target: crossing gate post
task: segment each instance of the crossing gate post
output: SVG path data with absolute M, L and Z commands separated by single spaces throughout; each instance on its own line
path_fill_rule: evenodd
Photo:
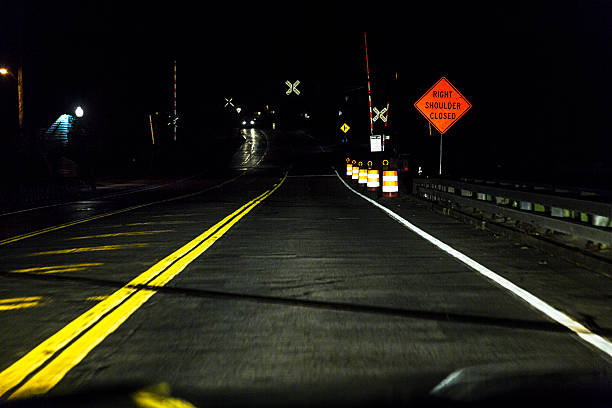
M 389 168 L 389 160 L 383 160 L 382 194 L 383 197 L 394 198 L 399 197 L 398 176 L 397 168 L 394 170 Z

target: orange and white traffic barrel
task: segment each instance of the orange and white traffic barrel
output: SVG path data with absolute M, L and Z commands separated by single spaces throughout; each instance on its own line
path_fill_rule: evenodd
M 379 170 L 377 169 L 371 169 L 372 163 L 370 160 L 368 163 L 368 168 L 367 189 L 369 191 L 376 191 L 378 190 L 380 186 L 379 177 Z
M 392 197 L 390 198 L 398 197 L 399 193 L 398 174 L 397 170 L 386 170 L 389 164 L 388 160 L 384 160 L 383 163 L 382 189 L 382 196 L 385 197 Z
M 352 177 L 351 175 L 352 180 L 356 182 L 358 181 L 359 173 L 359 166 L 357 165 L 355 160 L 353 160 L 352 163 Z
M 362 162 L 359 162 L 360 167 L 359 172 L 358 183 L 359 187 L 364 187 L 367 185 L 368 173 L 368 169 L 364 167 Z
M 346 162 L 347 162 L 346 167 L 346 177 L 348 178 L 352 178 L 352 168 L 353 166 L 349 157 L 348 159 L 347 157 Z

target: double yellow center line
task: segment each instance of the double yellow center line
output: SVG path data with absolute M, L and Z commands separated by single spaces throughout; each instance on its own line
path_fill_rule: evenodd
M 45 393 L 52 388 L 77 364 L 152 296 L 156 293 L 155 287 L 162 287 L 183 270 L 194 260 L 209 248 L 243 217 L 280 187 L 287 177 L 286 173 L 283 178 L 269 190 L 245 204 L 187 244 L 163 259 L 102 301 L 78 317 L 52 336 L 33 349 L 6 369 L 0 373 L 0 398 L 9 394 L 9 399 L 27 397 Z

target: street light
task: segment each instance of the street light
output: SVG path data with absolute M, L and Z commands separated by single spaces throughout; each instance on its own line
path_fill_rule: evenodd
M 19 137 L 21 138 L 23 135 L 23 88 L 22 69 L 20 64 L 18 67 L 17 83 L 18 99 L 18 109 L 19 131 Z M 15 78 L 14 74 L 9 71 L 7 67 L 0 67 L 0 75 L 4 76 L 9 75 L 14 78 Z
M 83 117 L 84 113 L 83 109 L 79 106 L 75 109 L 75 115 L 79 118 Z

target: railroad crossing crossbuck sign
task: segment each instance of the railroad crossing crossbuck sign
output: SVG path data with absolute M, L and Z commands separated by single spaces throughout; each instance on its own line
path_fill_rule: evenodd
M 471 108 L 471 104 L 465 98 L 444 76 L 439 81 L 434 84 L 414 105 L 419 112 L 442 134 L 443 134 L 460 118 Z
M 297 87 L 300 83 L 299 79 L 298 81 L 297 79 L 293 84 L 289 81 L 288 80 L 284 83 L 289 87 L 287 91 L 286 90 L 286 95 L 290 95 L 293 91 L 296 95 L 300 95 L 300 91 L 297 88 Z
M 228 107 L 229 106 L 234 107 L 234 104 L 232 102 L 233 98 L 225 98 L 225 100 L 226 102 L 224 107 Z
M 373 118 L 373 122 L 376 122 L 377 119 L 381 119 L 383 122 L 387 122 L 387 116 L 384 114 L 387 112 L 387 108 L 386 107 L 379 111 L 376 107 L 373 107 L 372 109 L 375 114 L 375 115 Z

